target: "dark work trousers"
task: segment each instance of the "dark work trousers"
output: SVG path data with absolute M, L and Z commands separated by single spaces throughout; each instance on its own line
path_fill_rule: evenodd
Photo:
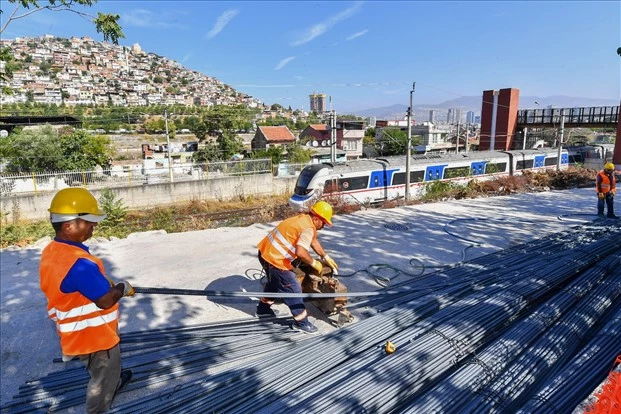
M 301 285 L 293 271 L 280 269 L 273 266 L 262 258 L 259 251 L 258 258 L 267 276 L 267 282 L 263 292 L 301 293 L 302 293 L 302 289 Z M 284 298 L 283 301 L 289 308 L 294 318 L 305 311 L 305 306 L 302 298 Z M 269 305 L 262 301 L 259 305 L 261 307 L 269 307 Z
M 604 199 L 599 199 L 598 197 L 598 215 L 603 215 L 604 213 L 604 204 L 606 204 L 607 210 L 607 216 L 610 217 L 614 217 L 614 196 L 611 192 L 607 192 L 609 193 L 606 193 Z
M 90 380 L 88 384 L 86 396 L 86 412 L 89 414 L 95 414 L 102 413 L 110 409 L 115 394 L 120 381 L 121 365 L 121 357 L 119 343 L 116 346 L 108 350 L 99 351 L 94 353 L 78 356 L 85 366 L 90 375 Z

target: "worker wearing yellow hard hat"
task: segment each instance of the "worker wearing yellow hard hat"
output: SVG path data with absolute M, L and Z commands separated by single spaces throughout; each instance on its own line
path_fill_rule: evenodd
M 619 218 L 614 213 L 614 197 L 616 193 L 616 179 L 614 173 L 615 165 L 608 161 L 604 166 L 603 170 L 599 171 L 596 178 L 596 191 L 598 195 L 598 202 L 597 206 L 598 210 L 598 216 L 603 217 L 604 215 L 604 208 L 606 205 L 607 211 L 606 217 L 615 219 Z
M 120 338 L 117 331 L 120 315 L 118 302 L 122 297 L 134 295 L 134 288 L 126 281 L 115 284 L 106 275 L 103 261 L 91 254 L 84 242 L 92 236 L 94 227 L 107 216 L 90 192 L 83 188 L 66 188 L 58 192 L 53 198 L 49 207 L 50 220 L 55 231 L 55 238 L 43 250 L 40 263 L 40 287 L 47 298 L 48 316 L 55 322 L 64 361 L 77 357 L 84 363 L 91 378 L 87 386 L 85 412 L 90 413 L 100 413 L 108 410 L 117 391 L 129 381 L 132 375 L 131 370 L 121 370 Z
M 298 214 L 283 221 L 264 238 L 258 245 L 258 257 L 268 279 L 264 292 L 302 293 L 302 288 L 300 282 L 293 271 L 294 261 L 298 260 L 309 265 L 321 275 L 323 268 L 322 262 L 313 258 L 310 253 L 311 248 L 320 256 L 323 262 L 335 270 L 339 269 L 336 262 L 327 254 L 317 239 L 317 231 L 322 229 L 325 225 L 332 226 L 333 209 L 331 205 L 324 201 L 317 201 L 307 213 Z M 308 333 L 315 333 L 318 329 L 309 321 L 306 309 L 302 298 L 287 298 L 282 301 L 289 307 L 294 319 L 293 329 Z M 262 298 L 256 310 L 256 316 L 276 316 L 271 307 L 274 301 L 267 298 Z

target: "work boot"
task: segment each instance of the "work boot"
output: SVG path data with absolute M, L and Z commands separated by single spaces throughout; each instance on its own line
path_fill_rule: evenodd
M 127 370 L 122 370 L 120 376 L 119 384 L 117 388 L 117 392 L 121 390 L 131 379 L 133 374 L 131 370 L 129 369 L 125 369 Z
M 318 332 L 318 328 L 314 325 L 307 319 L 305 319 L 301 321 L 295 321 L 293 325 L 292 324 L 292 329 L 295 330 L 300 331 L 307 334 L 313 334 Z
M 113 397 L 113 400 L 121 389 L 124 388 L 127 383 L 131 380 L 133 372 L 129 369 L 127 369 L 121 371 L 118 385 Z
M 271 306 L 263 302 L 260 302 L 257 306 L 255 313 L 255 316 L 260 318 L 271 317 L 276 317 L 278 316 L 278 312 L 272 309 Z

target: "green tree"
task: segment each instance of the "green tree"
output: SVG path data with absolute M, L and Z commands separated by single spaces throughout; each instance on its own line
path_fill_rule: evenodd
M 278 146 L 274 146 L 268 148 L 265 150 L 256 151 L 251 154 L 251 158 L 256 159 L 262 159 L 269 158 L 272 160 L 272 164 L 275 165 L 279 164 L 284 158 L 284 152 L 282 147 Z
M 7 162 L 7 170 L 13 172 L 35 172 L 56 170 L 62 159 L 61 149 L 57 131 L 48 125 L 37 129 L 32 129 L 14 132 L 4 139 L 0 140 L 0 154 Z
M 11 171 L 28 172 L 38 172 L 64 170 L 91 170 L 97 165 L 106 166 L 109 158 L 114 154 L 109 138 L 102 136 L 91 136 L 83 130 L 62 130 L 58 131 L 48 125 L 35 129 L 22 131 L 12 134 L 0 142 L 0 156 L 7 159 L 8 163 L 7 169 Z
M 384 128 L 382 132 L 382 136 L 381 140 L 378 144 L 378 152 L 383 155 L 405 155 L 407 151 L 407 131 L 397 128 Z M 422 136 L 412 136 L 411 146 L 420 145 L 422 142 Z
M 216 142 L 220 153 L 221 159 L 227 160 L 231 158 L 235 154 L 241 153 L 243 149 L 243 142 L 233 131 L 227 130 L 221 136 L 217 138 Z
M 218 146 L 215 144 L 210 143 L 204 147 L 193 153 L 192 157 L 192 161 L 196 163 L 208 162 L 212 161 L 220 161 L 222 160 Z
M 125 38 L 121 26 L 117 23 L 121 16 L 114 14 L 110 14 L 98 13 L 96 17 L 75 8 L 77 6 L 91 7 L 98 0 L 50 0 L 43 2 L 40 0 L 8 0 L 8 3 L 14 4 L 15 8 L 5 20 L 0 30 L 0 36 L 12 21 L 24 18 L 34 13 L 44 10 L 72 12 L 82 17 L 91 19 L 98 33 L 102 33 L 104 40 L 117 44 L 120 38 Z M 18 13 L 22 7 L 28 10 L 19 15 Z M 0 13 L 4 14 L 4 11 L 0 9 Z
M 306 163 L 310 162 L 311 158 L 311 151 L 303 146 L 297 143 L 287 146 L 287 158 L 290 163 Z

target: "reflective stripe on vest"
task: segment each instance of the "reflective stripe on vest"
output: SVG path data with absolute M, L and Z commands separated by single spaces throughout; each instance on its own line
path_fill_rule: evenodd
M 113 321 L 117 319 L 119 315 L 117 310 L 110 313 L 103 315 L 98 315 L 88 319 L 85 319 L 73 322 L 61 323 L 60 320 L 57 324 L 58 331 L 62 333 L 75 332 L 91 327 L 96 327 Z
M 262 258 L 269 263 L 279 269 L 292 269 L 292 261 L 297 258 L 296 251 L 296 247 L 301 233 L 308 229 L 313 231 L 313 241 L 316 236 L 316 229 L 311 218 L 308 214 L 300 214 L 283 221 L 264 238 L 261 241 L 258 245 L 259 250 Z
M 267 237 L 274 248 L 287 259 L 291 261 L 295 260 L 295 247 L 291 243 L 287 241 L 281 233 L 275 228 L 273 231 L 269 233 Z

